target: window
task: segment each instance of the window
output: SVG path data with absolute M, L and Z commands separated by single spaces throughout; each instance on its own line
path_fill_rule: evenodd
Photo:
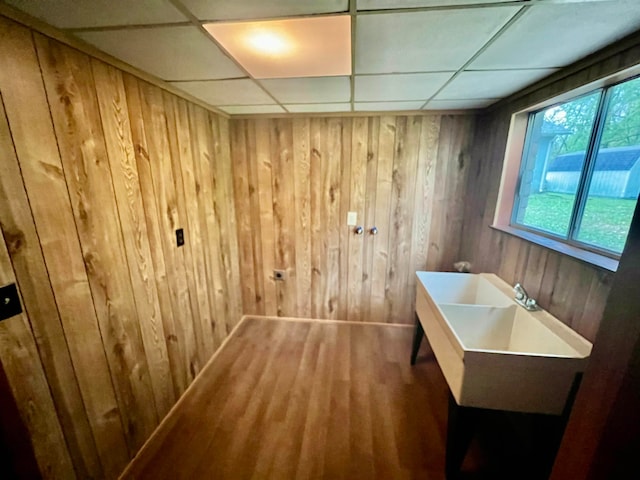
M 511 217 L 511 226 L 565 242 L 571 245 L 616 258 L 622 252 L 640 190 L 640 77 L 594 91 L 571 100 L 529 114 L 520 170 Z

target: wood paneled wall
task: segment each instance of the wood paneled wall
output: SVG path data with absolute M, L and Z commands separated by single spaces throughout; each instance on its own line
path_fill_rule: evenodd
M 0 323 L 0 359 L 31 439 L 40 470 L 45 478 L 116 478 L 239 319 L 242 312 L 228 121 L 162 90 L 0 16 L 0 222 L 4 241 L 0 241 L 0 284 L 18 282 L 25 313 Z M 186 239 L 185 247 L 176 248 L 175 229 L 183 227 Z
M 416 270 L 449 269 L 459 257 L 467 173 L 471 165 L 471 147 L 475 116 L 405 116 L 231 120 L 231 138 L 244 313 L 255 314 L 402 323 L 412 323 Z M 357 211 L 359 224 L 366 229 L 362 236 L 355 235 L 347 223 L 347 211 Z M 285 281 L 274 281 L 273 269 L 286 270 Z M 380 232 L 373 237 L 367 230 L 375 224 Z
M 510 123 L 512 114 L 611 75 L 618 75 L 623 71 L 640 63 L 640 37 L 635 34 L 605 50 L 585 59 L 522 93 L 502 102 L 490 112 L 479 118 L 473 146 L 473 162 L 468 177 L 461 256 L 472 262 L 474 271 L 494 272 L 510 283 L 521 282 L 539 304 L 591 341 L 595 339 L 611 285 L 613 273 L 490 228 L 493 221 Z

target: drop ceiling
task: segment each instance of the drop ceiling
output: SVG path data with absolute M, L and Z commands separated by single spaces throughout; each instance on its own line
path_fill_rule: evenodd
M 74 35 L 122 61 L 155 76 L 231 115 L 341 112 L 358 111 L 449 110 L 484 108 L 640 28 L 640 0 L 134 0 L 5 0 L 10 5 Z M 274 21 L 285 23 L 288 19 L 339 22 L 353 42 L 346 52 L 319 53 L 310 48 L 305 56 L 308 66 L 302 70 L 293 70 L 295 77 L 284 78 L 267 64 L 257 70 L 228 43 L 214 39 L 207 30 L 223 29 L 221 22 Z M 322 27 L 305 29 L 318 37 L 319 44 L 333 44 L 337 35 Z M 341 65 L 329 75 L 314 73 L 326 57 Z

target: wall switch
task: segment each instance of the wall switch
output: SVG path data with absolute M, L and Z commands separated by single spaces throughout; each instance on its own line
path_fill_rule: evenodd
M 184 240 L 184 232 L 182 228 L 176 230 L 176 243 L 178 247 L 183 246 L 185 241 Z
M 6 286 L 0 287 L 0 320 L 5 320 L 21 313 L 22 311 L 21 305 L 17 289 L 16 284 L 11 284 Z
M 349 211 L 347 214 L 347 226 L 356 226 L 357 224 L 357 212 L 355 212 Z

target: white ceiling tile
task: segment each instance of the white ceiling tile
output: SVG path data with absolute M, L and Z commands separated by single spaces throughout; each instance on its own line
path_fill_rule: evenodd
M 321 103 L 317 104 L 289 104 L 284 106 L 291 112 L 296 113 L 318 113 L 341 112 L 350 111 L 351 107 L 350 103 Z
M 166 80 L 197 80 L 241 77 L 246 76 L 214 43 L 195 27 L 185 26 L 183 27 L 164 27 L 85 32 L 76 33 L 79 37 L 100 49 L 142 70 Z
M 408 100 L 403 102 L 375 102 L 355 103 L 354 106 L 355 111 L 398 111 L 419 110 L 424 102 L 418 101 L 409 102 Z
M 524 3 L 528 2 L 530 0 L 358 0 L 357 6 L 359 10 L 395 9 L 400 8 L 434 7 L 443 6 L 462 5 L 479 4 L 485 4 L 507 2 L 520 1 Z
M 237 105 L 235 106 L 220 106 L 219 108 L 231 115 L 248 114 L 255 114 L 278 113 L 285 113 L 285 110 L 281 107 L 277 105 Z
M 349 77 L 318 77 L 314 78 L 269 79 L 260 82 L 276 99 L 282 103 L 300 104 L 305 103 L 311 103 L 348 102 L 350 99 L 350 84 Z
M 251 22 L 246 21 L 232 22 L 221 22 L 205 24 L 205 28 L 229 54 L 233 56 L 254 78 L 285 78 L 347 75 L 351 75 L 351 21 L 349 15 L 334 15 Z
M 454 72 L 444 73 L 429 73 L 407 74 L 383 75 L 356 76 L 355 81 L 355 101 L 392 101 L 415 100 L 425 100 L 429 98 L 451 78 Z
M 636 0 L 618 0 L 607 2 L 597 2 L 554 4 L 548 2 L 534 5 L 473 62 L 470 68 L 477 69 L 522 68 L 545 68 L 565 66 L 631 33 L 640 27 L 640 2 Z
M 447 110 L 470 109 L 486 108 L 499 100 L 500 99 L 469 99 L 467 100 L 431 100 L 424 109 L 427 110 Z
M 328 13 L 348 11 L 348 0 L 218 0 L 181 0 L 182 4 L 186 6 L 195 16 L 201 20 L 240 19 L 252 19 Z
M 384 73 L 458 70 L 465 63 L 518 11 L 520 7 L 489 7 L 483 8 L 407 13 L 398 13 L 367 15 L 357 16 L 355 73 Z
M 200 81 L 190 82 L 172 82 L 173 85 L 211 105 L 266 105 L 275 104 L 272 98 L 250 79 L 239 79 L 235 80 Z
M 55 0 L 4 0 L 9 4 L 58 28 L 76 28 L 123 25 L 135 25 L 178 22 L 188 21 L 168 0 Z
M 434 99 L 440 100 L 453 100 L 487 98 L 503 98 L 553 73 L 556 69 L 542 69 L 538 70 L 486 71 L 467 71 L 463 72 L 444 88 Z

